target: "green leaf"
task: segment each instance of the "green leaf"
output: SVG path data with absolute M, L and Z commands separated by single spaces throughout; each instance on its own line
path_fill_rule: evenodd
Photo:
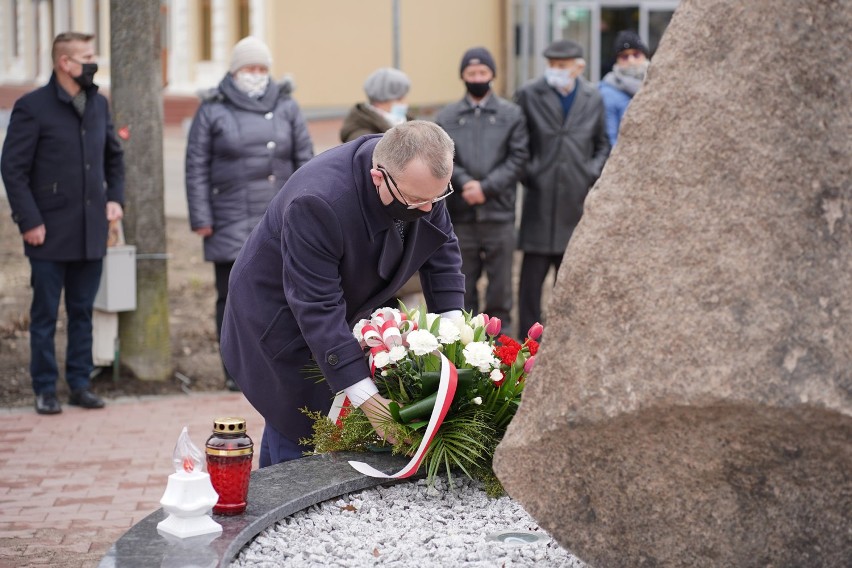
M 400 411 L 400 406 L 397 402 L 391 401 L 388 406 L 389 411 L 391 415 L 396 422 L 400 424 L 404 424 L 405 422 L 401 416 Z
M 405 423 L 429 415 L 434 407 L 437 399 L 437 392 L 415 402 L 400 409 L 399 408 L 400 423 Z

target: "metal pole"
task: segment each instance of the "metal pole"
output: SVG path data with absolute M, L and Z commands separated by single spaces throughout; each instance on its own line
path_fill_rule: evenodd
M 401 69 L 400 31 L 400 0 L 392 0 L 392 24 L 393 36 L 392 40 L 393 44 L 392 48 L 393 68 Z

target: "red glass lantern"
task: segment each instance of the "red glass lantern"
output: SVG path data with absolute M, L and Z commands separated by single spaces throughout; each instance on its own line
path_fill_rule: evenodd
M 206 442 L 206 452 L 207 468 L 213 486 L 219 496 L 218 502 L 213 508 L 214 514 L 233 515 L 243 513 L 247 505 L 246 501 L 252 465 L 253 443 L 246 432 L 246 421 L 242 418 L 230 417 L 215 419 L 213 432 Z

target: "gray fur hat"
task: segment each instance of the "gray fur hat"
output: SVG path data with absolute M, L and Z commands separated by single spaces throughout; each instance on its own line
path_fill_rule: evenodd
M 381 102 L 399 99 L 405 96 L 408 92 L 410 88 L 410 81 L 407 75 L 403 72 L 397 69 L 396 68 L 381 68 L 373 72 L 366 80 L 364 84 L 364 90 L 367 97 L 370 102 Z

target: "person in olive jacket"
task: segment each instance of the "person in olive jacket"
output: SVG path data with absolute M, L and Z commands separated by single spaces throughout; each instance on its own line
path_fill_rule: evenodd
M 407 120 L 408 105 L 405 100 L 410 88 L 410 81 L 407 75 L 400 70 L 393 68 L 380 68 L 373 72 L 366 80 L 363 87 L 369 102 L 355 104 L 345 118 L 341 128 L 340 135 L 341 141 L 345 143 L 364 135 L 384 133 L 390 128 Z
M 92 318 L 94 301 L 99 285 L 106 248 L 109 222 L 123 217 L 124 181 L 123 150 L 114 132 L 107 101 L 93 81 L 97 68 L 92 35 L 67 31 L 55 37 L 52 49 L 53 71 L 48 84 L 16 100 L 10 119 L 0 161 L 0 169 L 14 220 L 22 233 L 25 253 L 31 263 L 33 296 L 30 314 L 31 378 L 36 397 L 35 407 L 38 414 L 56 414 L 62 411 L 56 392 L 58 369 L 55 353 L 55 332 L 60 298 L 64 288 L 68 339 L 65 378 L 70 390 L 69 403 L 89 409 L 104 407 L 103 401 L 89 389 L 92 369 Z
M 519 285 L 519 330 L 525 330 L 541 319 L 541 298 L 543 284 L 551 266 L 558 271 L 567 244 L 582 215 L 585 198 L 600 174 L 610 151 L 610 145 L 606 130 L 604 106 L 599 91 L 581 77 L 585 64 L 582 47 L 570 40 L 560 40 L 551 44 L 542 54 L 549 60 L 544 76 L 525 85 L 516 93 L 515 99 L 525 114 L 530 138 L 530 158 L 522 181 L 525 189 L 518 247 L 524 252 Z
M 488 281 L 485 297 L 484 313 L 501 319 L 505 327 L 509 325 L 512 302 L 512 262 L 516 242 L 514 225 L 517 184 L 528 157 L 528 137 L 524 114 L 516 104 L 498 97 L 492 90 L 492 82 L 496 75 L 496 67 L 491 53 L 482 46 L 467 50 L 461 59 L 460 74 L 467 92 L 462 99 L 443 108 L 437 115 L 436 122 L 445 129 L 455 143 L 454 169 L 452 179 L 457 192 L 448 198 L 447 205 L 462 254 L 462 269 L 465 276 L 465 309 L 478 314 L 480 306 L 477 284 L 484 271 Z
M 291 83 L 275 84 L 270 81 L 271 55 L 267 46 L 257 38 L 249 36 L 237 43 L 232 52 L 230 70 L 216 88 L 205 94 L 191 126 L 186 152 L 185 179 L 191 229 L 204 238 L 204 258 L 215 266 L 217 335 L 221 330 L 231 268 L 243 244 L 266 210 L 268 204 L 293 172 L 313 157 L 313 145 L 300 109 L 291 96 Z M 225 384 L 231 391 L 239 388 L 225 370 Z

